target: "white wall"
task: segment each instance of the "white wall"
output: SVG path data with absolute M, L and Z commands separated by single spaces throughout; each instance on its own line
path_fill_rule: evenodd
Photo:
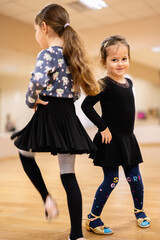
M 27 77 L 22 77 L 8 76 L 4 77 L 0 76 L 0 127 L 0 132 L 4 132 L 4 128 L 7 114 L 10 114 L 11 118 L 15 123 L 17 128 L 20 129 L 26 124 L 31 117 L 33 113 L 33 110 L 28 109 L 26 105 L 25 104 L 25 95 L 28 84 L 26 80 L 27 80 Z
M 160 86 L 157 85 L 145 80 L 146 79 L 134 78 L 133 81 L 135 90 L 136 104 L 137 110 L 141 110 L 145 111 L 149 108 L 158 108 L 160 111 Z

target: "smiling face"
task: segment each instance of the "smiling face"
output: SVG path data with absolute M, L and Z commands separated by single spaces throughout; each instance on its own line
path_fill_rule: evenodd
M 107 69 L 108 74 L 106 74 L 114 80 L 119 81 L 120 81 L 124 79 L 124 75 L 127 71 L 129 67 L 129 62 L 128 47 L 123 44 L 119 43 L 115 44 L 117 45 L 112 45 L 106 48 L 107 54 L 106 60 L 105 62 L 105 66 Z

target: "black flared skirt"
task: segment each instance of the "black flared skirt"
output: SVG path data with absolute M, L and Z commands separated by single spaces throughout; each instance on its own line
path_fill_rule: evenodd
M 111 142 L 106 144 L 102 143 L 102 139 L 100 131 L 96 134 L 93 141 L 97 147 L 97 150 L 95 154 L 90 154 L 90 158 L 93 158 L 93 161 L 94 165 L 104 167 L 116 167 L 121 165 L 124 166 L 135 166 L 142 162 L 144 162 L 143 161 L 139 146 L 135 136 L 134 133 L 128 133 L 128 134 L 116 131 L 113 129 L 111 130 L 112 136 L 112 140 Z
M 13 134 L 11 138 L 14 139 L 14 143 L 17 148 L 23 150 L 34 152 L 49 152 L 54 155 L 57 155 L 57 153 L 62 153 L 79 154 L 88 153 L 95 154 L 96 148 L 76 115 L 74 106 L 73 99 L 65 98 L 60 98 L 45 96 L 41 96 L 40 98 L 45 101 L 50 102 L 46 105 L 39 104 L 37 110 L 30 121 L 22 130 L 18 132 Z

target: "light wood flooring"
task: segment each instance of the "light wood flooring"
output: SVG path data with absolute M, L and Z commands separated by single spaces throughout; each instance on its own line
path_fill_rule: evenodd
M 60 212 L 59 217 L 49 223 L 45 221 L 43 204 L 40 196 L 28 179 L 23 171 L 18 157 L 7 159 L 1 159 L 0 164 L 0 240 L 67 240 L 70 226 L 65 193 L 61 184 L 59 176 L 59 171 L 57 158 L 47 154 L 38 154 L 37 160 L 47 185 L 50 192 L 57 200 Z M 151 227 L 147 229 L 141 229 L 137 227 L 133 211 L 133 202 L 128 185 L 126 181 L 121 166 L 120 169 L 120 182 L 112 193 L 103 211 L 102 218 L 104 222 L 108 224 L 113 229 L 114 234 L 110 236 L 100 236 L 85 230 L 83 219 L 83 228 L 84 236 L 89 240 L 160 240 L 160 146 L 142 146 L 141 148 L 144 160 L 144 163 L 140 165 L 141 172 L 143 179 L 145 190 L 144 205 L 147 215 L 152 219 Z M 82 193 L 83 199 L 83 218 L 85 218 L 88 212 L 89 214 L 95 192 L 102 179 L 102 173 L 101 168 L 93 166 L 92 161 L 86 154 L 81 156 L 77 156 L 76 167 L 77 176 Z

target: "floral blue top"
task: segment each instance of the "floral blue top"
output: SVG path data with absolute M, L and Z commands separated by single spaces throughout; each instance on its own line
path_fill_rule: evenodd
M 28 90 L 26 94 L 26 104 L 27 104 L 29 108 L 33 108 L 37 99 L 39 94 L 45 96 L 59 97 L 66 98 L 75 98 L 75 93 L 73 87 L 73 80 L 70 72 L 63 55 L 63 47 L 53 46 L 43 50 L 38 54 L 35 69 L 33 73 L 32 71 L 32 76 L 29 83 Z

